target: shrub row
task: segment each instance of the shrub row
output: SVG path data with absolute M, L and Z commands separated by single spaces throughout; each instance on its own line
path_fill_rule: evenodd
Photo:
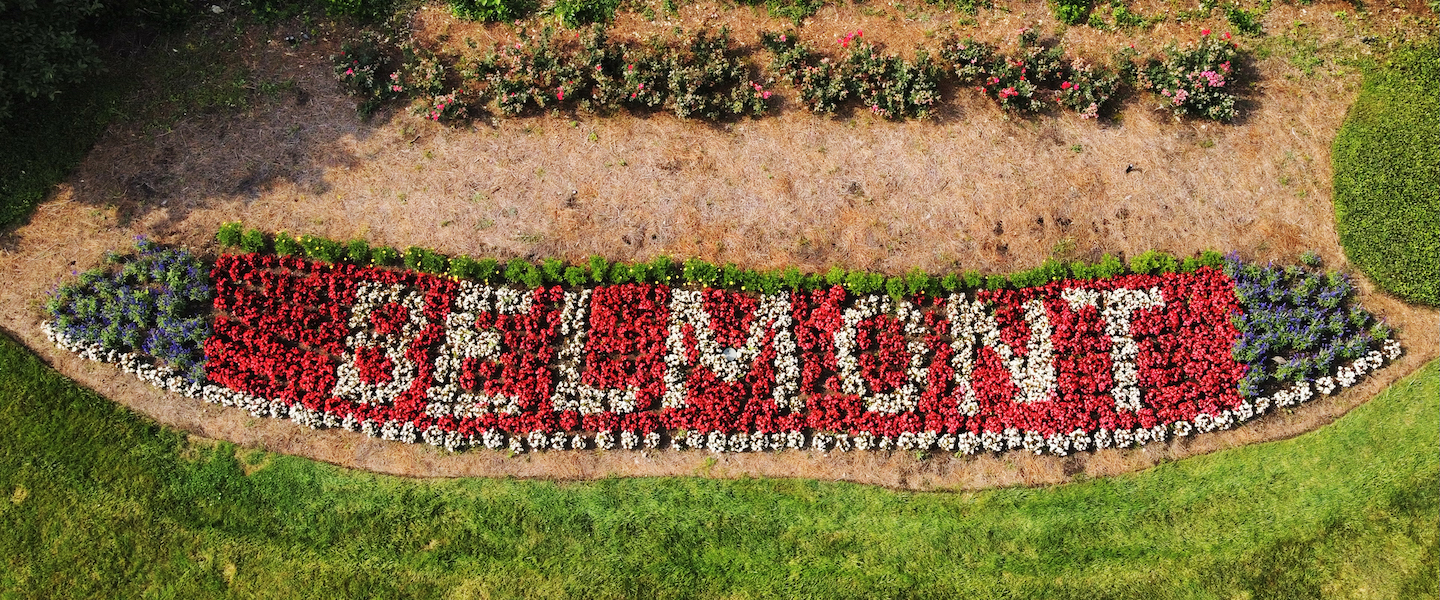
M 1037 286 L 1066 279 L 1098 280 L 1131 273 L 1157 275 L 1180 272 L 1193 272 L 1202 266 L 1224 268 L 1226 257 L 1212 250 L 1182 259 L 1154 249 L 1135 256 L 1127 262 L 1107 253 L 1097 262 L 1047 260 L 1036 268 L 1007 275 L 983 274 L 977 270 L 932 274 L 916 268 L 905 275 L 888 276 L 882 273 L 833 267 L 825 273 L 805 273 L 794 267 L 765 271 L 745 269 L 732 264 L 717 265 L 694 257 L 683 261 L 662 255 L 651 261 L 638 263 L 610 262 L 602 256 L 591 256 L 583 263 L 573 264 L 551 257 L 538 264 L 518 257 L 502 263 L 495 258 L 451 257 L 414 245 L 401 251 L 386 246 L 372 247 L 363 239 L 340 242 L 309 235 L 294 236 L 283 231 L 270 235 L 233 221 L 222 226 L 216 237 L 222 246 L 248 253 L 267 253 L 303 257 L 322 262 L 405 268 L 435 274 L 491 283 L 506 283 L 532 288 L 544 285 L 580 286 L 640 282 L 680 285 L 685 284 L 769 294 L 785 290 L 814 290 L 838 285 L 857 295 L 884 293 L 897 298 L 920 294 L 937 295 L 952 291 L 1014 289 Z
M 1098 116 L 1126 85 L 1160 94 L 1176 115 L 1227 121 L 1236 116 L 1232 79 L 1239 50 L 1228 34 L 1213 38 L 1206 29 L 1197 43 L 1167 47 L 1162 54 L 1137 64 L 1134 50 L 1119 54 L 1105 66 L 1067 57 L 1060 47 L 1042 45 L 1033 29 L 1020 30 L 1016 55 L 1001 55 L 993 45 L 952 36 L 935 53 L 920 49 L 912 61 L 886 53 L 856 31 L 838 40 L 843 54 L 837 60 L 800 41 L 795 31 L 760 33 L 761 45 L 773 55 L 765 77 L 735 54 L 728 31 L 697 30 L 683 47 L 670 47 L 655 39 L 639 46 L 609 41 L 604 26 L 598 24 L 569 39 L 546 27 L 534 36 L 521 28 L 518 43 L 448 67 L 426 52 L 369 33 L 346 45 L 333 57 L 337 76 L 360 101 L 360 111 L 367 114 L 388 100 L 411 96 L 425 100 L 416 109 L 435 121 L 459 120 L 490 104 L 507 116 L 550 108 L 668 110 L 681 117 L 714 120 L 765 114 L 772 92 L 765 85 L 779 79 L 794 87 L 804 105 L 814 112 L 833 113 L 849 103 L 890 119 L 923 118 L 940 102 L 940 86 L 946 79 L 976 88 L 1010 112 L 1033 113 L 1064 107 L 1090 119 Z

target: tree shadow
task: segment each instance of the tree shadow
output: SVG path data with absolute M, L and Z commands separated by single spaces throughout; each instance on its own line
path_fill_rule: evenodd
M 325 173 L 333 169 L 359 166 L 361 160 L 344 149 L 344 139 L 363 140 L 386 128 L 404 107 L 387 105 L 365 119 L 358 114 L 356 100 L 347 96 L 331 74 L 330 55 L 338 52 L 340 43 L 306 33 L 308 20 L 299 17 L 266 24 L 245 15 L 230 17 L 210 13 L 184 31 L 134 35 L 113 40 L 116 69 L 135 77 L 135 84 L 86 161 L 70 178 L 78 202 L 114 210 L 120 227 L 143 221 L 158 232 L 174 228 L 196 210 L 236 201 L 247 203 L 281 186 L 290 186 L 303 196 L 318 197 L 332 190 Z M 345 24 L 335 24 L 332 39 L 344 39 L 349 31 Z

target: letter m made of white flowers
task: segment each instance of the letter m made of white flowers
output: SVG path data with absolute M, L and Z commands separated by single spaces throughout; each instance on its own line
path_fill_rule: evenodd
M 792 331 L 792 307 L 789 292 L 762 296 L 751 320 L 744 345 L 738 348 L 723 348 L 717 341 L 711 316 L 705 308 L 702 291 L 675 290 L 672 295 L 668 321 L 664 406 L 668 408 L 685 407 L 687 402 L 686 378 L 690 370 L 699 367 L 709 369 L 721 382 L 732 383 L 745 377 L 764 348 L 767 330 L 773 330 L 771 341 L 775 350 L 772 396 L 778 407 L 797 411 L 803 408 L 798 392 L 799 368 L 796 345 Z M 695 339 L 699 365 L 691 365 L 687 357 L 684 327 L 687 323 L 691 326 Z

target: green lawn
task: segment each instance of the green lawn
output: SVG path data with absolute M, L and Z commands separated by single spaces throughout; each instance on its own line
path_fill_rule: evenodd
M 1171 463 L 1134 475 L 1042 489 L 1012 489 L 975 493 L 901 493 L 852 484 L 782 480 L 634 479 L 565 484 L 508 480 L 417 481 L 362 473 L 286 456 L 192 443 L 61 377 L 7 337 L 0 340 L 0 598 L 266 597 L 408 598 L 605 597 L 896 597 L 1177 598 L 1436 597 L 1440 571 L 1440 395 L 1435 362 L 1331 426 L 1297 438 Z

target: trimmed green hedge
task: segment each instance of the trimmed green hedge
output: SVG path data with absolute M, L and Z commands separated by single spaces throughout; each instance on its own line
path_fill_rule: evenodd
M 826 274 L 804 273 L 793 267 L 768 271 L 747 270 L 733 264 L 715 265 L 695 257 L 681 262 L 662 255 L 647 263 L 610 263 L 602 256 L 590 256 L 585 263 L 570 265 L 557 258 L 548 258 L 538 264 L 518 257 L 501 264 L 496 258 L 451 257 L 414 245 L 402 252 L 386 246 L 372 247 L 363 239 L 340 242 L 306 234 L 296 237 L 284 231 L 269 234 L 233 221 L 220 226 L 215 237 L 223 247 L 248 253 L 272 251 L 280 255 L 304 257 L 318 262 L 397 267 L 472 280 L 520 285 L 531 288 L 547 285 L 619 284 L 637 282 L 696 285 L 769 294 L 785 290 L 817 289 L 840 284 L 856 295 L 885 292 L 898 300 L 905 295 L 936 295 L 965 290 L 1033 287 L 1066 279 L 1102 279 L 1129 273 L 1159 274 L 1194 271 L 1203 266 L 1221 268 L 1225 259 L 1218 251 L 1208 250 L 1182 260 L 1162 251 L 1150 250 L 1130 258 L 1128 265 L 1108 253 L 1095 263 L 1049 259 L 1036 268 L 1003 275 L 967 271 L 933 275 L 917 268 L 902 276 L 833 267 Z
M 1440 105 L 1436 91 L 1440 84 L 1440 54 L 1433 43 L 1399 49 L 1387 64 L 1366 74 L 1361 92 L 1335 140 L 1332 153 L 1336 215 L 1340 240 L 1350 260 L 1372 277 L 1379 286 L 1411 302 L 1440 306 L 1440 171 Z

